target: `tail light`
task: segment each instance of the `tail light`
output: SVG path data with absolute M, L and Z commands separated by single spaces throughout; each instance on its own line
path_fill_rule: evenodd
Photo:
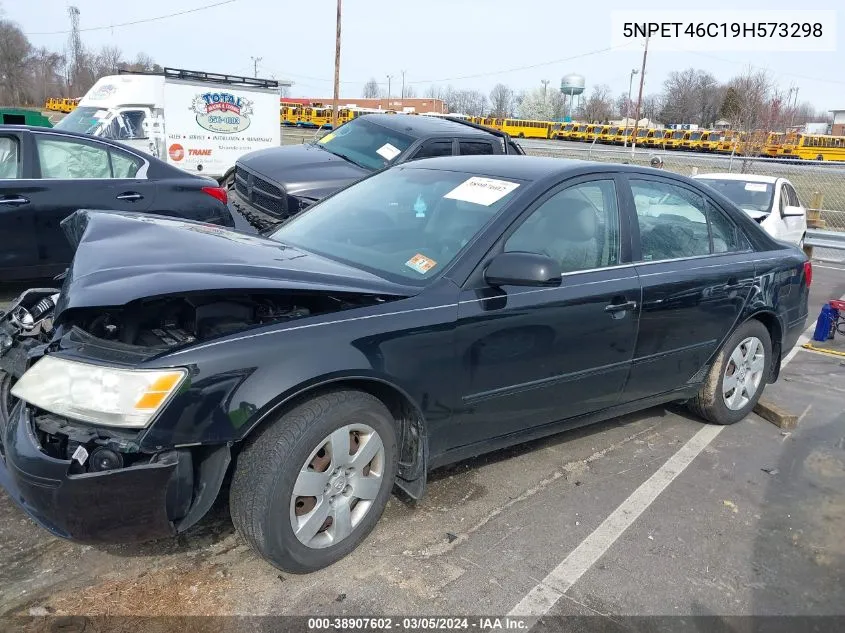
M 810 285 L 811 287 L 813 274 L 812 273 L 812 265 L 810 261 L 806 261 L 803 266 L 806 285 L 809 289 Z
M 201 188 L 202 192 L 207 194 L 218 200 L 224 204 L 227 204 L 228 200 L 228 196 L 227 189 L 223 187 L 214 187 L 209 186 Z

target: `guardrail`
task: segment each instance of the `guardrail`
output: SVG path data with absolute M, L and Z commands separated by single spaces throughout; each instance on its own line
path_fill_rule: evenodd
M 806 245 L 815 247 L 841 250 L 845 250 L 845 232 L 839 231 L 832 231 L 808 228 L 805 241 Z

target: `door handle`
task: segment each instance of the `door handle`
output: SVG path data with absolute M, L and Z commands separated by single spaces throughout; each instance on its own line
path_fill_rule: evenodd
M 116 196 L 116 199 L 130 201 L 137 201 L 143 199 L 143 195 L 136 192 L 127 192 Z
M 17 196 L 13 197 L 8 197 L 0 198 L 0 204 L 11 205 L 13 206 L 27 204 L 31 201 L 23 196 Z
M 610 313 L 616 313 L 636 309 L 638 303 L 634 301 L 628 301 L 621 303 L 611 303 L 605 307 L 605 312 Z

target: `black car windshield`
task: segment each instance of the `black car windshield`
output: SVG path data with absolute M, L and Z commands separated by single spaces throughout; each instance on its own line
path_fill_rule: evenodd
M 85 106 L 76 108 L 56 124 L 55 128 L 66 131 L 85 134 L 93 134 L 107 116 L 108 110 L 101 108 Z
M 398 166 L 360 182 L 317 204 L 288 222 L 270 236 L 277 241 L 366 270 L 382 277 L 404 283 L 424 285 L 440 273 L 512 198 L 525 181 L 508 178 L 485 177 L 470 173 Z
M 699 182 L 705 183 L 729 199 L 741 208 L 753 211 L 770 212 L 772 207 L 774 187 L 769 183 L 741 180 L 699 178 Z
M 370 170 L 377 170 L 385 167 L 402 153 L 414 142 L 414 138 L 371 122 L 364 116 L 348 122 L 319 140 L 318 145 L 329 152 L 342 157 Z

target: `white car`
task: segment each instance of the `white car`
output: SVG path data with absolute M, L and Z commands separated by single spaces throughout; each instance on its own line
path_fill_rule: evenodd
M 776 239 L 803 247 L 807 229 L 806 210 L 801 203 L 794 187 L 786 178 L 747 174 L 717 173 L 694 175 L 695 180 L 702 181 L 732 201 L 760 224 L 764 230 Z

